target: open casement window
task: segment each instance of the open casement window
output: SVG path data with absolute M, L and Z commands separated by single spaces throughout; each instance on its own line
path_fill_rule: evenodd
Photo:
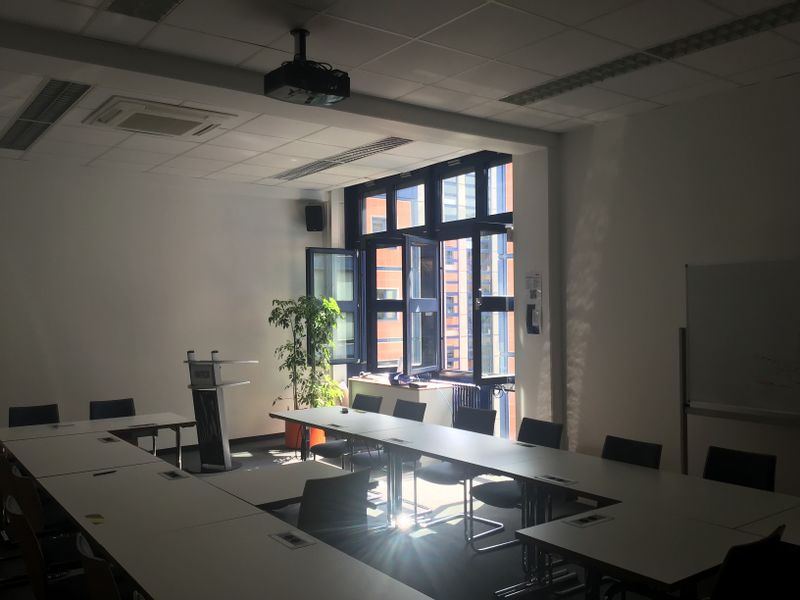
M 342 314 L 334 333 L 334 343 L 331 355 L 331 364 L 355 363 L 360 362 L 362 354 L 360 328 L 361 321 L 359 295 L 360 272 L 358 251 L 328 248 L 306 248 L 306 294 L 312 296 L 333 297 L 337 302 Z
M 473 238 L 473 248 L 477 245 L 478 251 L 472 253 L 473 271 L 480 277 L 473 277 L 474 316 L 473 320 L 474 372 L 476 383 L 483 384 L 504 383 L 514 381 L 515 367 L 514 339 L 515 335 L 514 316 L 514 274 L 513 243 L 508 238 L 505 224 L 482 224 L 479 234 Z
M 441 334 L 439 292 L 440 288 L 439 243 L 433 240 L 407 235 L 404 238 L 404 256 L 403 271 L 406 287 L 404 295 L 406 307 L 404 346 L 404 373 L 411 375 L 439 370 L 439 353 Z

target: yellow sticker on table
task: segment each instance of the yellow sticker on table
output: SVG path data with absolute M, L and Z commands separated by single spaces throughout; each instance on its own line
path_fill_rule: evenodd
M 104 523 L 104 516 L 100 514 L 88 514 L 84 516 L 94 525 L 99 525 Z

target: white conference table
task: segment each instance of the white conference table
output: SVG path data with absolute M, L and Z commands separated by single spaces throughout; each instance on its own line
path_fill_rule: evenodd
M 203 481 L 240 499 L 255 506 L 276 506 L 300 501 L 307 479 L 336 477 L 346 472 L 341 469 L 321 462 L 311 461 L 304 461 L 275 466 L 247 469 L 243 468 L 202 478 Z
M 5 447 L 37 480 L 53 476 L 152 463 L 166 463 L 148 452 L 124 441 L 107 431 L 61 436 L 26 439 L 4 442 Z
M 302 600 L 349 600 L 368 597 L 375 600 L 431 600 L 429 597 L 332 547 L 318 541 L 303 533 L 298 533 L 302 538 L 314 541 L 311 545 L 292 549 L 268 536 L 295 530 L 287 523 L 269 514 L 262 514 L 168 532 L 152 537 L 146 549 L 133 544 L 121 545 L 114 557 L 153 600 L 218 600 L 222 598 L 235 598 L 239 600 L 263 600 L 267 598 Z
M 82 529 L 113 556 L 120 546 L 131 545 L 140 549 L 151 547 L 151 539 L 154 534 L 262 513 L 259 509 L 189 474 L 175 469 L 173 465 L 158 459 L 152 463 L 42 478 L 39 483 Z
M 339 432 L 343 435 L 359 437 L 377 431 L 406 426 L 410 423 L 417 424 L 416 422 L 388 415 L 359 410 L 349 409 L 347 413 L 342 412 L 340 407 L 320 407 L 311 409 L 295 411 L 277 411 L 269 413 L 271 417 L 294 422 L 310 427 L 314 427 L 333 432 Z
M 182 455 L 181 428 L 196 426 L 196 421 L 173 413 L 153 413 L 133 416 L 103 419 L 62 422 L 62 423 L 0 428 L 0 442 L 71 435 L 96 432 L 134 431 L 144 429 L 171 429 L 175 432 L 176 440 L 177 462 L 178 468 L 182 468 Z
M 783 525 L 787 526 L 782 537 L 782 541 L 800 546 L 800 507 L 796 507 L 747 524 L 739 528 L 742 531 L 759 535 L 764 536 L 775 530 L 778 526 Z

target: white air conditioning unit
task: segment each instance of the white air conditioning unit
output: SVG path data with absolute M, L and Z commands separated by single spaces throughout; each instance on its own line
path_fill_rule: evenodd
M 120 96 L 112 96 L 85 119 L 82 123 L 154 135 L 189 138 L 197 138 L 218 127 L 227 120 L 237 115 Z

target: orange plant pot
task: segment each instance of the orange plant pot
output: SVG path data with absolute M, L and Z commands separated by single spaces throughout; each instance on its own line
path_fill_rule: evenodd
M 285 424 L 285 447 L 291 449 L 299 449 L 301 440 L 301 425 L 297 423 L 286 421 Z M 309 428 L 309 434 L 310 446 L 325 442 L 326 438 L 323 430 L 315 428 Z

